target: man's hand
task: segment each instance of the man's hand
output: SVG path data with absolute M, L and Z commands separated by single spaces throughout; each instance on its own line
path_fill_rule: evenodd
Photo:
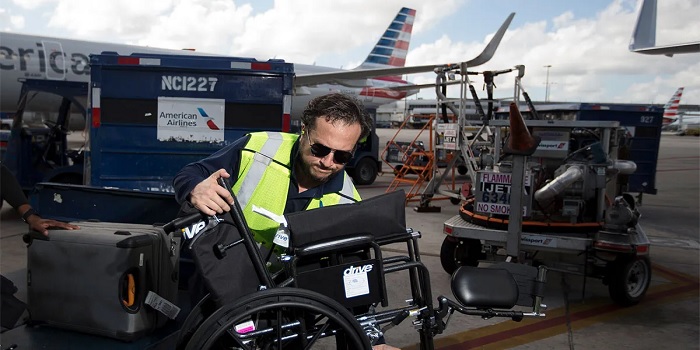
M 229 178 L 230 176 L 224 169 L 220 169 L 198 184 L 195 187 L 190 194 L 190 201 L 198 210 L 207 215 L 213 215 L 229 211 L 233 202 L 233 197 L 230 189 L 225 189 L 218 184 L 218 178 Z
M 44 219 L 37 215 L 32 215 L 27 219 L 30 229 L 41 233 L 45 236 L 49 235 L 48 229 L 55 228 L 70 230 L 74 230 L 79 229 L 79 226 L 55 220 L 49 219 Z
M 402 349 L 398 348 L 385 344 L 379 344 L 381 345 L 376 345 L 371 348 L 374 350 L 400 350 Z

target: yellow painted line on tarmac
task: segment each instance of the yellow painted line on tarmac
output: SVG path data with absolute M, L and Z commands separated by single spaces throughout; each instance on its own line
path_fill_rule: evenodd
M 529 343 L 568 332 L 566 312 L 564 307 L 546 311 L 546 319 L 525 319 L 520 322 L 507 321 L 442 337 L 435 340 L 435 348 L 441 350 L 451 350 L 476 348 L 485 349 L 501 349 Z M 621 316 L 634 313 L 644 308 L 646 303 L 664 304 L 697 298 L 700 287 L 700 280 L 695 277 L 652 264 L 653 275 L 664 277 L 668 282 L 650 287 L 645 296 L 642 304 L 631 307 L 621 307 L 615 304 L 608 298 L 597 298 L 580 303 L 569 304 L 569 319 L 572 330 L 577 330 Z M 419 343 L 403 348 L 408 350 L 419 349 Z M 457 325 L 451 323 L 448 327 Z

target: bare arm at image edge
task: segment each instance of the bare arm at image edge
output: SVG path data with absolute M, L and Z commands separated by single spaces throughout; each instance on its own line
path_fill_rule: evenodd
M 20 206 L 28 204 L 28 201 L 21 188 L 21 186 L 15 177 L 11 172 L 4 164 L 0 164 L 1 169 L 0 178 L 0 192 L 3 200 L 7 201 L 12 207 L 19 211 Z M 20 215 L 24 214 L 20 211 Z M 25 212 L 28 208 L 24 210 Z
M 1 171 L 0 176 L 0 195 L 1 199 L 7 201 L 22 217 L 33 208 L 28 204 L 28 200 L 24 194 L 18 181 L 8 168 L 4 164 L 0 164 Z M 38 213 L 34 212 L 25 218 L 27 223 L 32 230 L 42 233 L 44 235 L 48 235 L 48 228 L 58 228 L 70 230 L 78 229 L 79 227 L 75 225 L 55 220 L 41 218 Z

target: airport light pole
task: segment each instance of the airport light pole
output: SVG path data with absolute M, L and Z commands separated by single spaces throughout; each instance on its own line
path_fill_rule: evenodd
M 545 86 L 546 84 L 545 97 L 545 102 L 549 102 L 549 91 L 550 87 L 549 82 L 549 73 L 551 66 L 552 65 L 547 65 L 543 66 L 546 68 L 546 79 Z

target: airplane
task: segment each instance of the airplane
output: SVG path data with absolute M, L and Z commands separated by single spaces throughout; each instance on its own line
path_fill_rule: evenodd
M 409 82 L 401 78 L 401 75 L 434 71 L 435 67 L 454 66 L 458 64 L 436 64 L 405 67 L 405 61 L 416 11 L 405 7 L 398 12 L 363 63 L 353 70 L 347 70 L 311 65 L 295 64 L 295 90 L 292 99 L 292 117 L 297 120 L 305 107 L 312 98 L 332 92 L 340 92 L 353 95 L 362 101 L 367 109 L 375 109 L 381 105 L 396 101 L 417 93 L 419 89 L 412 89 Z M 215 54 L 108 43 L 103 43 L 0 32 L 0 111 L 12 113 L 16 108 L 21 86 L 19 79 L 26 78 L 54 80 L 89 81 L 89 54 L 107 51 L 113 51 L 123 55 L 134 53 L 187 54 L 215 55 Z M 480 54 L 465 62 L 469 68 L 489 62 L 516 13 L 511 13 Z M 26 111 L 53 112 L 58 103 L 48 104 L 43 101 L 51 98 L 59 102 L 57 97 L 45 93 L 43 97 L 35 96 L 34 100 L 43 99 L 41 103 L 34 101 Z M 51 106 L 51 110 L 41 110 L 46 106 Z
M 662 125 L 665 130 L 676 130 L 683 134 L 688 126 L 693 125 L 693 128 L 697 129 L 700 122 L 700 114 L 696 112 L 679 112 L 679 106 L 684 87 L 679 87 L 671 98 L 664 106 L 664 111 Z
M 684 89 L 684 87 L 679 87 L 671 98 L 664 106 L 664 111 L 662 124 L 667 125 L 675 121 L 678 117 L 678 109 L 680 102 L 681 97 Z
M 630 51 L 637 53 L 652 55 L 665 55 L 671 57 L 675 54 L 692 53 L 700 52 L 700 41 L 660 46 L 656 46 L 656 34 L 657 0 L 642 0 L 642 4 L 639 13 L 635 28 L 629 47 Z

